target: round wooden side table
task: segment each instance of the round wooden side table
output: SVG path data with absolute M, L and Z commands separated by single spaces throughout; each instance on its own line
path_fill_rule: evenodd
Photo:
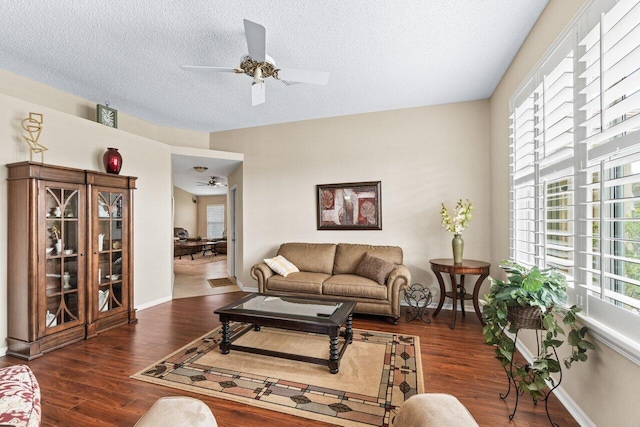
M 440 287 L 440 297 L 438 306 L 432 316 L 436 317 L 442 308 L 446 297 L 452 298 L 453 302 L 453 308 L 452 319 L 450 329 L 454 330 L 456 321 L 457 309 L 457 301 L 460 300 L 461 314 L 465 317 L 464 300 L 472 300 L 476 314 L 483 325 L 482 315 L 480 311 L 478 298 L 479 290 L 485 278 L 488 277 L 490 270 L 490 263 L 482 261 L 470 260 L 464 260 L 459 264 L 455 264 L 453 259 L 430 259 L 431 270 L 435 273 Z M 465 285 L 465 274 L 479 275 L 474 287 L 472 294 L 466 292 Z M 447 293 L 442 273 L 447 273 L 450 277 L 452 291 Z M 460 280 L 456 280 L 459 274 Z

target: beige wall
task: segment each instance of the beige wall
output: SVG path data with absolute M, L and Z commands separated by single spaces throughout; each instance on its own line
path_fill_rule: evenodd
M 179 188 L 174 186 L 173 188 L 174 208 L 174 227 L 182 227 L 188 231 L 190 237 L 196 237 L 198 234 L 198 222 L 197 224 L 198 210 L 197 204 L 192 201 L 196 198 L 192 194 Z
M 217 195 L 215 196 L 197 196 L 197 234 L 203 237 L 203 238 L 212 236 L 207 236 L 207 212 L 206 214 L 207 205 L 221 204 L 225 206 L 225 222 L 227 218 L 227 195 Z
M 96 103 L 104 104 L 105 100 L 90 101 L 28 79 L 24 77 L 0 69 L 0 93 L 7 95 L 74 116 L 94 121 L 96 117 Z M 118 130 L 144 137 L 170 145 L 198 148 L 208 148 L 209 142 L 209 134 L 205 132 L 192 131 L 161 126 L 145 121 L 118 111 Z M 112 108 L 118 109 L 118 105 L 111 105 Z
M 491 202 L 492 206 L 491 225 L 491 261 L 495 267 L 501 259 L 509 258 L 509 179 L 508 158 L 509 98 L 586 1 L 582 0 L 551 0 L 523 45 L 490 99 L 491 117 Z M 586 363 L 575 364 L 563 377 L 562 386 L 571 399 L 575 402 L 596 426 L 635 426 L 640 416 L 637 393 L 632 385 L 640 382 L 640 370 L 635 364 L 603 344 L 596 341 L 597 349 Z M 519 336 L 529 349 L 535 349 L 534 334 L 524 331 Z M 500 274 L 495 268 L 493 274 Z
M 339 117 L 213 133 L 211 137 L 211 149 L 244 152 L 242 184 L 242 208 L 243 227 L 240 231 L 243 252 L 239 260 L 238 276 L 246 286 L 257 286 L 249 274 L 250 267 L 263 258 L 274 255 L 281 243 L 289 241 L 312 242 L 347 242 L 396 245 L 401 246 L 414 281 L 437 288 L 437 283 L 429 268 L 429 258 L 451 257 L 451 235 L 441 226 L 440 203 L 444 202 L 452 208 L 458 198 L 470 198 L 476 207 L 470 227 L 464 234 L 466 258 L 486 259 L 490 247 L 489 146 L 489 106 L 487 100 Z M 316 184 L 322 184 L 378 180 L 382 182 L 382 231 L 317 231 L 316 226 Z

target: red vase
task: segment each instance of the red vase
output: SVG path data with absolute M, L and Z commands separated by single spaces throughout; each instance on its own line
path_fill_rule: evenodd
M 122 157 L 117 148 L 108 148 L 106 152 L 104 153 L 103 158 L 103 162 L 106 172 L 114 174 L 119 174 L 122 166 Z

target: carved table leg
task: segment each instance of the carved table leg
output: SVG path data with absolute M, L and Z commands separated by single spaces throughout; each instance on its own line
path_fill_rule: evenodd
M 221 341 L 220 347 L 222 354 L 228 354 L 230 351 L 230 333 L 229 322 L 230 321 L 226 320 L 222 322 L 222 343 Z
M 460 291 L 459 296 L 461 296 L 460 301 L 461 313 L 464 318 L 466 314 L 465 311 L 464 303 L 465 299 L 464 298 L 466 294 L 465 285 L 465 275 L 461 273 L 460 277 L 460 281 L 459 285 Z
M 451 293 L 452 295 L 452 319 L 450 328 L 451 330 L 455 329 L 455 325 L 457 312 L 457 300 L 458 294 L 456 277 L 455 273 L 450 273 L 450 277 L 452 289 Z
M 443 278 L 440 272 L 438 271 L 434 271 L 435 274 L 439 284 L 440 290 L 440 296 L 438 305 L 432 316 L 435 317 L 438 315 L 442 308 L 445 300 L 445 294 L 446 290 Z
M 349 344 L 352 343 L 353 334 L 352 323 L 353 316 L 354 315 L 350 314 L 347 318 L 345 332 L 345 339 Z
M 337 374 L 339 369 L 339 358 L 338 341 L 338 337 L 335 333 L 330 336 L 330 355 L 328 364 L 330 372 L 333 374 Z
M 486 324 L 483 320 L 482 314 L 479 307 L 479 291 L 482 284 L 484 280 L 488 275 L 489 274 L 482 274 L 484 275 L 480 275 L 474 287 L 473 296 L 473 301 L 474 309 L 482 325 Z

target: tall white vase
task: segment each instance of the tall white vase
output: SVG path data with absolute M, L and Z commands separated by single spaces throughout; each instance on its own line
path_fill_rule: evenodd
M 57 254 L 61 254 L 62 252 L 62 240 L 60 239 L 58 239 L 55 244 L 55 249 Z

